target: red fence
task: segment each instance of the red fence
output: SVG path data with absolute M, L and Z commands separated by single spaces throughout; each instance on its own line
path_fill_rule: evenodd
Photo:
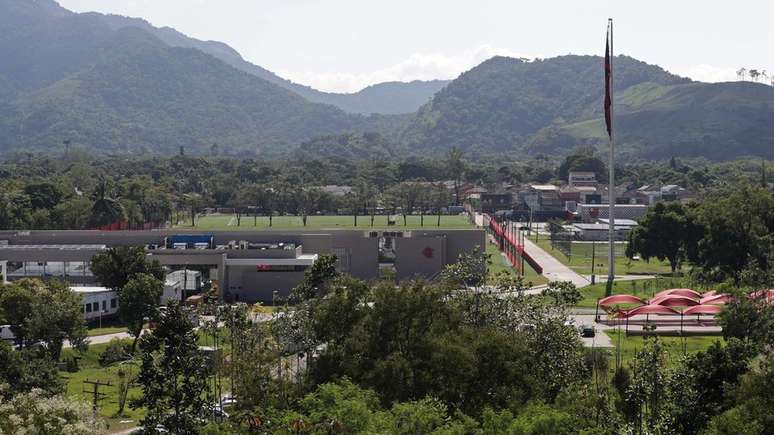
M 520 259 L 523 258 L 538 274 L 542 274 L 543 270 L 541 266 L 527 253 L 523 246 L 514 238 L 516 234 L 504 227 L 490 216 L 486 215 L 489 220 L 489 231 L 498 243 L 499 250 L 505 254 L 509 261 L 517 270 L 521 270 L 521 263 Z
M 155 222 L 148 222 L 136 225 L 131 225 L 126 221 L 117 221 L 110 224 L 95 228 L 94 229 L 102 231 L 127 231 L 132 230 L 136 231 L 147 230 L 151 230 L 163 227 L 163 224 Z

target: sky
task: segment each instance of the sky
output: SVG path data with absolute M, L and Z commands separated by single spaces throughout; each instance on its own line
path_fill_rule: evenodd
M 629 0 L 335 0 L 58 0 L 62 6 L 78 12 L 95 11 L 143 18 L 158 27 L 168 26 L 197 39 L 222 41 L 236 49 L 247 60 L 293 81 L 331 92 L 353 92 L 378 82 L 441 79 L 452 79 L 493 55 L 544 58 L 567 54 L 603 54 L 607 17 L 615 20 L 615 51 L 661 66 L 674 73 L 703 81 L 736 80 L 736 70 L 743 67 L 774 72 L 774 31 L 770 20 L 774 15 L 774 1 L 664 0 L 635 1 Z

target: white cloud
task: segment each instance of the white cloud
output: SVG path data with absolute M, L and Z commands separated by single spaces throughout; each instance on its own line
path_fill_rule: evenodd
M 355 92 L 370 85 L 390 81 L 402 81 L 444 79 L 453 79 L 463 72 L 496 55 L 515 57 L 528 57 L 511 51 L 507 49 L 497 48 L 487 45 L 482 45 L 477 48 L 454 54 L 450 54 L 438 52 L 426 53 L 416 53 L 400 63 L 374 71 L 362 73 L 298 71 L 279 70 L 278 74 L 295 82 L 311 86 L 316 89 L 331 92 Z
M 705 82 L 715 82 L 736 81 L 737 77 L 736 72 L 738 68 L 720 67 L 707 64 L 698 64 L 700 65 L 677 66 L 671 68 L 667 68 L 670 72 L 684 77 L 688 77 L 694 80 Z

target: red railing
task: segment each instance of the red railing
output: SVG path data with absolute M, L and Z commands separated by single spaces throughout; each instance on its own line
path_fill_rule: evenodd
M 486 215 L 489 221 L 489 229 L 497 242 L 499 250 L 505 254 L 509 261 L 517 270 L 521 270 L 521 263 L 520 259 L 523 258 L 537 273 L 542 274 L 543 270 L 541 266 L 527 253 L 523 246 L 516 240 L 514 240 L 514 234 L 506 229 L 490 216 Z

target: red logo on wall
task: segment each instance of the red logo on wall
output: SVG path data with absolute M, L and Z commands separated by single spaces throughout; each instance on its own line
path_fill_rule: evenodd
M 428 258 L 428 259 L 433 257 L 434 251 L 435 250 L 430 247 L 426 247 L 422 252 L 425 257 Z

